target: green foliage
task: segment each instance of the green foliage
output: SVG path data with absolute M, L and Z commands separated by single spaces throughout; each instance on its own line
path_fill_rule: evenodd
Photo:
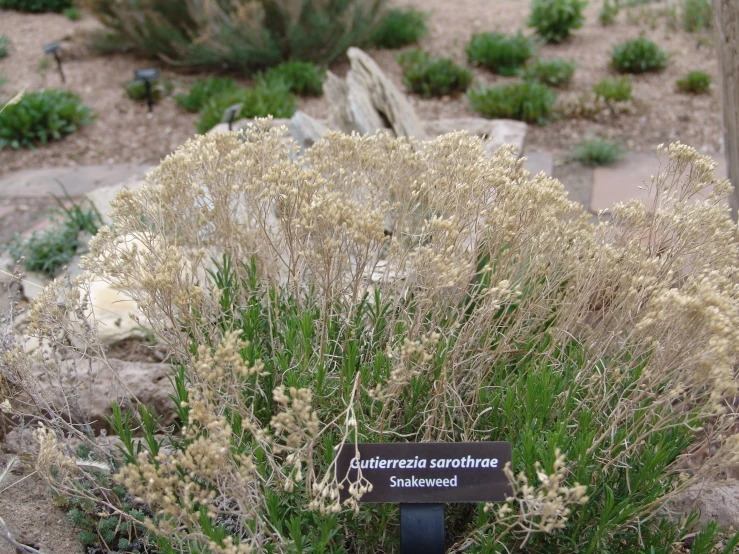
M 705 93 L 710 89 L 711 81 L 711 76 L 705 72 L 701 71 L 694 71 L 691 72 L 683 78 L 676 81 L 677 86 L 680 91 L 688 93 L 699 94 Z
M 633 85 L 632 77 L 626 76 L 607 78 L 595 84 L 593 89 L 597 98 L 601 98 L 609 103 L 614 102 L 624 102 L 632 99 Z
M 398 56 L 397 58 L 403 69 L 404 83 L 408 89 L 426 98 L 443 96 L 466 91 L 473 78 L 473 72 L 457 64 L 449 58 L 432 58 L 427 52 L 417 49 Z
M 238 88 L 236 83 L 231 78 L 224 78 L 212 77 L 206 80 L 202 79 L 196 80 L 190 88 L 187 94 L 181 94 L 175 95 L 175 100 L 182 108 L 190 112 L 198 112 L 207 102 L 211 98 L 223 93 L 232 91 Z
M 65 9 L 64 8 L 63 13 L 68 19 L 72 21 L 76 21 L 81 20 L 83 16 L 82 12 L 79 8 L 75 6 L 70 7 Z
M 623 149 L 619 144 L 613 143 L 603 139 L 597 138 L 595 139 L 586 139 L 576 146 L 573 153 L 573 159 L 585 165 L 593 166 L 608 165 L 612 164 L 619 160 L 623 154 Z
M 506 118 L 519 120 L 531 123 L 545 124 L 549 118 L 556 99 L 556 93 L 545 85 L 532 81 L 501 85 L 489 87 L 483 86 L 468 91 L 468 98 L 472 108 L 488 118 Z
M 295 97 L 285 83 L 275 81 L 269 82 L 262 80 L 252 88 L 246 88 L 227 91 L 212 97 L 207 101 L 201 110 L 197 128 L 197 133 L 205 133 L 220 122 L 227 108 L 241 102 L 242 108 L 236 119 L 243 118 L 265 117 L 271 115 L 276 118 L 289 118 L 294 114 L 297 105 Z
M 419 11 L 412 7 L 405 8 L 391 8 L 385 13 L 376 30 L 372 33 L 371 42 L 379 48 L 388 49 L 394 49 L 418 42 L 428 31 L 426 23 L 429 14 Z
M 64 266 L 69 264 L 80 248 L 85 246 L 85 240 L 96 234 L 98 229 L 102 224 L 101 216 L 93 204 L 89 201 L 89 208 L 84 209 L 82 204 L 75 204 L 65 191 L 66 198 L 71 207 L 67 207 L 60 199 L 55 197 L 59 207 L 55 215 L 58 220 L 55 225 L 41 231 L 36 231 L 24 241 L 17 234 L 11 243 L 9 251 L 14 260 L 24 257 L 24 265 L 27 271 L 40 272 L 53 279 Z
M 682 0 L 681 10 L 682 14 L 682 27 L 688 32 L 698 32 L 711 27 L 713 18 L 711 0 Z
M 531 13 L 527 23 L 529 27 L 534 27 L 539 35 L 547 42 L 560 43 L 570 36 L 571 30 L 580 28 L 584 21 L 583 11 L 587 4 L 588 0 L 532 0 L 531 7 Z
M 321 96 L 323 92 L 322 87 L 326 75 L 325 71 L 312 62 L 296 61 L 291 61 L 285 62 L 269 70 L 265 74 L 264 79 L 269 83 L 276 81 L 281 81 L 287 86 L 289 91 L 300 96 Z
M 570 61 L 560 58 L 555 58 L 551 59 L 539 59 L 523 68 L 520 74 L 524 80 L 533 80 L 552 87 L 560 87 L 568 84 L 573 76 L 578 64 L 574 61 Z
M 124 83 L 124 88 L 128 97 L 135 101 L 144 101 L 147 99 L 145 82 L 132 80 Z M 150 84 L 152 99 L 155 103 L 171 93 L 173 87 L 171 82 L 168 79 L 164 78 L 157 82 Z
M 523 36 L 520 32 L 512 36 L 497 32 L 485 32 L 487 33 L 474 34 L 466 49 L 470 62 L 486 67 L 503 76 L 512 76 L 534 55 L 534 45 L 532 40 Z
M 619 0 L 605 0 L 598 15 L 598 19 L 602 26 L 609 26 L 615 23 L 615 19 L 620 10 Z
M 0 58 L 4 58 L 8 55 L 8 51 L 11 43 L 9 38 L 4 35 L 0 35 Z
M 8 146 L 14 149 L 25 147 L 32 147 L 38 144 L 45 144 L 52 140 L 57 140 L 75 131 L 82 125 L 91 123 L 94 117 L 89 107 L 84 104 L 76 94 L 60 90 L 42 90 L 25 94 L 19 103 L 9 106 L 0 115 L 0 149 Z
M 72 6 L 72 0 L 0 0 L 0 9 L 5 9 L 23 11 L 36 13 L 51 12 L 62 12 L 63 10 Z
M 286 60 L 311 61 L 325 65 L 345 54 L 349 46 L 366 44 L 381 18 L 384 0 L 344 0 L 327 2 L 311 0 L 296 3 L 290 9 L 270 0 L 238 0 L 214 3 L 214 9 L 202 14 L 201 4 L 176 0 L 87 0 L 85 6 L 107 27 L 103 39 L 95 41 L 109 50 L 130 49 L 147 56 L 158 58 L 173 65 L 193 68 L 234 69 L 250 72 L 274 66 Z
M 651 40 L 644 37 L 637 38 L 639 39 L 628 40 L 618 44 L 614 47 L 611 57 L 612 58 L 611 65 L 618 71 L 625 73 L 641 74 L 642 73 L 663 70 L 667 65 L 669 55 Z

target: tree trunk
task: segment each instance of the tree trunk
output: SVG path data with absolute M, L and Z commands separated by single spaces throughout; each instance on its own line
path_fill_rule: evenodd
M 730 199 L 732 217 L 736 222 L 739 205 L 739 0 L 713 0 L 714 21 L 716 42 L 719 58 L 719 68 L 725 130 L 725 148 L 729 167 L 728 176 L 735 189 Z

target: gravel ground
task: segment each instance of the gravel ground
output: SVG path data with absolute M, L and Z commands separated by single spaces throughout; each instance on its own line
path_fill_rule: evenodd
M 30 15 L 0 10 L 0 32 L 12 40 L 11 54 L 0 61 L 0 73 L 8 78 L 4 94 L 59 86 L 78 93 L 97 115 L 95 123 L 59 142 L 33 151 L 0 150 L 0 174 L 28 167 L 104 163 L 156 163 L 194 133 L 196 116 L 180 109 L 170 97 L 157 104 L 151 118 L 147 117 L 145 105 L 131 101 L 125 95 L 121 84 L 132 76 L 134 68 L 160 64 L 155 61 L 120 55 L 103 57 L 89 50 L 83 36 L 98 25 L 89 15 L 77 23 L 55 14 Z M 636 103 L 630 113 L 610 117 L 600 122 L 566 119 L 531 129 L 528 143 L 532 148 L 566 154 L 583 136 L 602 135 L 621 140 L 629 150 L 649 150 L 658 143 L 680 140 L 714 155 L 722 145 L 720 97 L 716 84 L 708 95 L 692 96 L 678 93 L 673 82 L 691 70 L 703 69 L 718 81 L 716 52 L 710 45 L 710 38 L 668 29 L 668 17 L 660 15 L 670 3 L 634 7 L 620 14 L 616 25 L 604 28 L 596 20 L 601 1 L 594 0 L 587 9 L 587 23 L 565 44 L 544 46 L 539 50 L 542 57 L 563 57 L 576 60 L 580 64 L 569 90 L 562 92 L 561 97 L 576 97 L 590 91 L 594 83 L 609 75 L 609 54 L 614 43 L 645 33 L 672 54 L 669 67 L 663 73 L 638 76 L 634 78 Z M 524 29 L 530 6 L 524 0 L 460 0 L 453 2 L 441 0 L 402 0 L 397 3 L 431 11 L 429 35 L 420 42 L 423 49 L 465 62 L 464 48 L 473 32 Z M 474 115 L 463 97 L 426 100 L 411 98 L 423 119 Z M 67 85 L 62 85 L 53 63 L 45 71 L 38 68 L 43 56 L 42 45 L 52 40 L 62 40 Z M 370 52 L 400 87 L 402 82 L 400 69 L 391 51 Z M 299 108 L 316 117 L 325 116 L 327 107 L 324 99 L 301 100 Z M 495 83 L 508 80 L 476 68 L 476 83 Z M 184 86 L 193 81 L 195 76 L 178 74 L 165 69 L 162 74 Z M 346 72 L 347 62 L 340 62 L 330 69 L 341 75 Z

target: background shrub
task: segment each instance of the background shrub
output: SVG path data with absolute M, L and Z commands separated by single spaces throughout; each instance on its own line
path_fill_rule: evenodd
M 667 66 L 668 54 L 655 43 L 649 39 L 642 37 L 636 39 L 628 40 L 614 46 L 611 57 L 612 59 L 611 65 L 618 71 L 626 73 L 640 74 L 645 72 L 658 71 L 663 69 Z
M 523 68 L 520 73 L 521 77 L 525 80 L 534 80 L 542 83 L 548 86 L 557 87 L 563 86 L 568 84 L 573 76 L 578 64 L 574 61 L 570 61 L 560 58 L 554 58 L 552 59 L 539 59 Z
M 607 102 L 624 102 L 632 99 L 633 87 L 633 80 L 628 76 L 621 76 L 623 77 L 607 78 L 595 84 L 593 88 L 595 94 L 597 98 L 601 98 Z
M 179 94 L 175 95 L 175 100 L 181 107 L 190 112 L 198 112 L 212 96 L 216 96 L 222 93 L 235 90 L 238 86 L 233 79 L 227 78 L 212 77 L 207 79 L 197 79 L 190 88 L 187 94 Z
M 569 37 L 571 30 L 580 28 L 584 21 L 583 11 L 588 2 L 584 0 L 532 0 L 530 16 L 528 20 L 528 25 L 536 29 L 537 33 L 547 42 L 559 43 Z
M 688 32 L 698 32 L 711 27 L 713 18 L 712 11 L 711 0 L 682 0 L 681 11 L 683 28 Z
M 594 166 L 607 165 L 612 164 L 619 160 L 623 154 L 623 150 L 621 145 L 599 138 L 593 139 L 586 139 L 576 146 L 573 153 L 573 159 L 585 165 Z
M 676 82 L 678 89 L 683 92 L 698 94 L 702 94 L 706 92 L 710 89 L 711 81 L 711 76 L 703 71 L 693 71 L 681 79 Z
M 598 15 L 598 19 L 602 26 L 609 26 L 615 23 L 615 19 L 620 10 L 619 0 L 605 0 Z
M 4 35 L 0 35 L 0 59 L 5 57 L 8 55 L 8 51 L 11 43 L 9 38 Z
M 264 78 L 269 82 L 281 81 L 285 84 L 290 92 L 303 96 L 321 96 L 323 93 L 322 87 L 325 76 L 325 71 L 312 62 L 305 62 L 296 60 L 283 63 L 267 71 Z
M 0 0 L 0 9 L 9 9 L 36 13 L 49 12 L 62 12 L 64 9 L 72 6 L 74 0 Z
M 79 126 L 91 123 L 94 117 L 89 107 L 83 104 L 77 95 L 66 91 L 56 90 L 44 90 L 24 94 L 20 102 L 7 107 L 0 115 L 0 149 L 9 146 L 15 149 L 22 147 L 32 147 L 38 144 L 45 144 L 52 140 L 57 140 L 77 130 Z
M 107 27 L 105 44 L 135 50 L 142 54 L 159 58 L 164 62 L 186 67 L 223 69 L 230 68 L 250 71 L 274 66 L 283 61 L 295 59 L 314 62 L 324 65 L 343 55 L 350 46 L 365 44 L 378 23 L 385 0 L 347 0 L 327 2 L 312 0 L 291 4 L 289 9 L 281 3 L 268 0 L 235 0 L 231 2 L 219 2 L 216 9 L 202 11 L 197 3 L 174 0 L 85 0 L 83 4 Z
M 548 87 L 535 81 L 526 81 L 518 83 L 494 86 L 490 87 L 482 86 L 469 91 L 468 96 L 471 107 L 486 117 L 491 118 L 506 118 L 519 120 L 531 123 L 545 124 L 549 118 L 556 98 L 556 93 Z
M 294 113 L 297 106 L 296 99 L 285 84 L 280 82 L 268 82 L 262 81 L 252 88 L 243 88 L 232 90 L 228 90 L 212 97 L 203 105 L 197 125 L 197 133 L 204 133 L 220 123 L 227 108 L 239 103 L 244 104 L 235 119 L 272 116 L 276 118 L 290 118 Z
M 412 7 L 404 8 L 390 8 L 382 18 L 376 30 L 372 33 L 371 41 L 376 47 L 387 49 L 394 49 L 418 42 L 428 31 L 426 23 L 429 14 L 419 11 Z
M 466 49 L 470 62 L 486 67 L 503 76 L 511 76 L 532 57 L 534 50 L 533 40 L 523 36 L 520 32 L 512 36 L 497 32 L 487 32 L 478 34 L 474 34 Z
M 432 58 L 427 52 L 419 50 L 413 50 L 398 56 L 398 60 L 403 69 L 404 81 L 406 88 L 426 98 L 434 96 L 438 97 L 466 91 L 473 79 L 473 72 L 456 64 L 453 60 L 446 58 Z

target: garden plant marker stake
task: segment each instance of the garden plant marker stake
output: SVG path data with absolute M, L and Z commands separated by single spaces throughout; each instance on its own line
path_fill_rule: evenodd
M 233 122 L 238 115 L 241 111 L 243 107 L 243 103 L 238 103 L 231 106 L 226 109 L 223 116 L 222 122 L 228 122 L 228 130 L 231 131 Z
M 371 483 L 371 490 L 362 495 L 359 501 L 369 503 L 400 502 L 400 533 L 402 554 L 444 554 L 444 502 L 501 502 L 512 494 L 511 486 L 503 470 L 512 459 L 512 448 L 509 442 L 474 442 L 470 443 L 425 443 L 345 444 L 338 452 L 336 470 L 337 481 L 344 487 L 340 491 L 341 502 L 349 498 L 349 484 L 358 482 L 360 470 L 362 482 Z
M 145 69 L 139 69 L 135 70 L 135 81 L 142 82 L 144 83 L 147 100 L 147 103 L 149 114 L 151 114 L 153 110 L 153 101 L 151 83 L 159 81 L 159 70 L 155 68 L 149 68 Z
M 62 83 L 66 83 L 65 76 L 62 67 L 62 63 L 60 55 L 60 44 L 57 42 L 53 42 L 44 46 L 44 52 L 48 55 L 53 55 L 57 64 L 58 72 L 60 76 Z

